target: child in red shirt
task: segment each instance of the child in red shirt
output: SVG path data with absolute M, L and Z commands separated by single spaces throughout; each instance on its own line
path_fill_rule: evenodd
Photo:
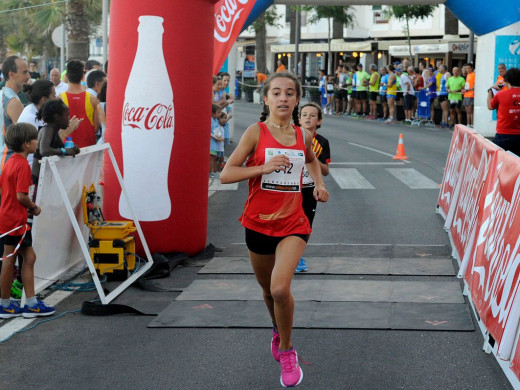
M 27 318 L 51 315 L 55 313 L 55 309 L 36 299 L 34 288 L 34 266 L 36 255 L 32 247 L 32 240 L 30 228 L 27 224 L 28 211 L 35 216 L 40 215 L 41 209 L 31 199 L 29 193 L 30 187 L 33 186 L 31 168 L 27 160 L 28 155 L 35 152 L 38 145 L 36 128 L 32 125 L 27 123 L 20 123 L 9 126 L 5 134 L 5 143 L 14 153 L 5 165 L 0 178 L 1 201 L 0 208 L 0 234 L 3 238 L 4 246 L 4 255 L 0 278 L 1 297 L 0 302 L 0 318 L 10 318 L 22 315 Z M 10 300 L 11 288 L 13 278 L 14 264 L 18 250 L 24 258 L 21 274 L 26 296 L 26 303 L 22 309 L 17 302 Z

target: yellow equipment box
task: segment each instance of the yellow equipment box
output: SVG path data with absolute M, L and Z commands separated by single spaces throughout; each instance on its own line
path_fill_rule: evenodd
M 90 256 L 99 275 L 118 273 L 124 273 L 124 277 L 126 278 L 127 272 L 135 270 L 135 241 L 133 237 L 129 236 L 122 239 L 110 240 L 91 240 L 90 245 Z
M 90 188 L 84 187 L 83 190 L 83 210 L 84 222 L 89 227 L 91 234 L 93 240 L 112 240 L 123 239 L 136 231 L 132 221 L 105 221 L 99 204 L 99 198 L 93 183 Z
M 90 230 L 89 250 L 92 261 L 99 275 L 110 275 L 119 274 L 126 279 L 128 272 L 134 271 L 136 266 L 135 257 L 135 239 L 130 234 L 136 231 L 132 221 L 105 221 L 102 212 L 100 202 L 100 198 L 97 194 L 93 183 L 89 188 L 83 187 L 83 209 L 84 221 Z

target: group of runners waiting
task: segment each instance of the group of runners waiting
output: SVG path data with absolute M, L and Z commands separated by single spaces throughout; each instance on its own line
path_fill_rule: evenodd
M 326 75 L 324 70 L 320 70 L 319 88 L 321 96 L 321 105 L 325 114 L 377 120 L 387 123 L 395 123 L 397 119 L 396 110 L 397 103 L 401 101 L 404 111 L 404 124 L 410 124 L 417 116 L 418 96 L 422 97 L 430 106 L 429 114 L 423 115 L 423 119 L 435 120 L 435 107 L 439 106 L 442 111 L 442 117 L 438 125 L 443 128 L 452 127 L 456 124 L 462 123 L 462 106 L 466 113 L 466 125 L 473 127 L 473 114 L 475 87 L 475 73 L 473 64 L 467 63 L 461 68 L 453 67 L 450 74 L 446 65 L 439 60 L 435 69 L 422 60 L 417 67 L 411 66 L 409 60 L 404 60 L 400 63 L 392 64 L 378 68 L 375 64 L 369 65 L 368 71 L 364 70 L 363 65 L 359 64 L 355 66 L 343 65 L 338 66 L 334 75 Z M 498 72 L 505 73 L 505 66 L 501 65 Z M 378 103 L 382 105 L 382 110 L 378 111 Z M 421 90 L 425 92 L 420 95 Z

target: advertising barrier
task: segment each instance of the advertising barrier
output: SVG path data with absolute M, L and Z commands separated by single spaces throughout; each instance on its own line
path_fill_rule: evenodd
M 471 240 L 474 235 L 474 231 L 480 197 L 491 161 L 494 154 L 499 148 L 494 144 L 477 134 L 470 134 L 468 143 L 466 156 L 459 179 L 456 186 L 454 199 L 451 205 L 450 210 L 446 219 L 445 228 L 450 230 L 454 252 L 457 260 L 463 261 L 464 253 L 471 251 Z
M 479 203 L 477 226 L 475 240 L 468 265 L 465 278 L 469 286 L 473 303 L 486 328 L 498 344 L 498 357 L 505 359 L 510 357 L 520 318 L 520 307 L 512 305 L 520 287 L 520 277 L 518 273 L 520 269 L 520 193 L 520 165 L 516 156 L 500 150 L 495 153 Z
M 452 202 L 458 178 L 461 173 L 463 164 L 467 149 L 468 135 L 472 133 L 471 129 L 461 125 L 457 125 L 454 130 L 452 139 L 448 155 L 447 162 L 444 174 L 437 204 L 437 211 L 446 219 Z
M 493 353 L 508 378 L 516 388 L 520 388 L 520 348 L 518 341 L 520 328 L 520 161 L 518 157 L 501 149 L 491 142 L 463 126 L 457 126 L 453 135 L 438 203 L 439 213 L 445 215 L 445 228 L 448 232 L 453 248 L 453 255 L 461 262 L 458 276 L 464 279 L 467 294 L 485 338 L 484 350 Z

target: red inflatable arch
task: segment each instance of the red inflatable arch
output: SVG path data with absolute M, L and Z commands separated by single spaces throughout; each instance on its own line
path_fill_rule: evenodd
M 106 142 L 110 143 L 124 178 L 151 252 L 163 252 L 180 251 L 194 253 L 204 248 L 206 243 L 208 190 L 209 138 L 211 107 L 211 87 L 213 51 L 214 0 L 192 0 L 188 2 L 167 0 L 135 1 L 113 0 L 111 4 L 110 37 L 110 57 L 108 73 L 107 119 Z M 131 215 L 124 200 L 114 171 L 107 160 L 105 167 L 104 213 L 107 220 L 131 219 Z

